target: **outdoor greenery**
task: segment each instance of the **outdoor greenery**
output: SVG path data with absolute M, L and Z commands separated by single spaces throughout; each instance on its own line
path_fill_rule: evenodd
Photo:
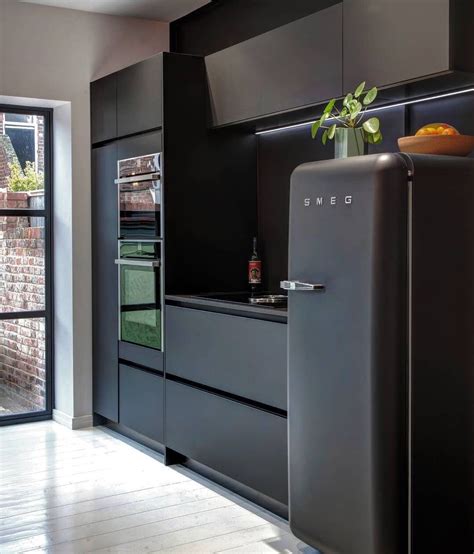
M 364 80 L 356 89 L 353 93 L 348 93 L 342 101 L 342 105 L 338 108 L 336 99 L 331 99 L 326 106 L 320 119 L 314 122 L 311 128 L 312 138 L 316 137 L 319 129 L 324 129 L 322 136 L 322 143 L 325 145 L 328 139 L 332 140 L 335 136 L 337 128 L 341 128 L 362 129 L 362 134 L 365 142 L 372 144 L 377 144 L 381 142 L 383 138 L 380 129 L 380 122 L 377 117 L 373 117 L 363 122 L 365 112 L 370 104 L 376 99 L 378 92 L 377 86 L 365 91 L 366 83 Z M 336 121 L 329 125 L 329 121 Z
M 9 190 L 16 192 L 25 192 L 29 191 L 40 190 L 44 188 L 44 174 L 40 172 L 36 172 L 35 167 L 33 162 L 27 161 L 24 170 L 23 170 L 18 162 L 9 163 L 10 174 L 7 178 Z

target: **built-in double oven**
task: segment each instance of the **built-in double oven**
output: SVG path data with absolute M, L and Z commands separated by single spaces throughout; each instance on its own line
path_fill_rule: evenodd
M 118 255 L 116 262 L 118 268 L 119 298 L 119 340 L 154 349 L 163 350 L 163 307 L 164 303 L 163 262 L 163 228 L 161 174 L 161 154 L 155 154 L 122 160 L 118 161 L 118 177 L 115 181 L 118 189 Z

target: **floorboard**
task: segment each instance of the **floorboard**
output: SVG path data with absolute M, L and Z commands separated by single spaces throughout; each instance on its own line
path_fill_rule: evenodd
M 0 550 L 1 554 L 25 552 L 70 553 L 101 552 L 158 552 L 189 553 L 240 552 L 305 553 L 314 552 L 292 536 L 286 522 L 180 466 L 165 467 L 161 455 L 103 428 L 72 431 L 51 421 L 0 427 Z

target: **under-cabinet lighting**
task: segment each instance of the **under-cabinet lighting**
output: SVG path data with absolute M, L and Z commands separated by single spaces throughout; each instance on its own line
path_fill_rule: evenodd
M 471 88 L 463 90 L 440 94 L 423 98 L 405 101 L 367 109 L 365 113 L 371 113 L 409 105 L 421 103 L 443 98 L 474 92 L 474 88 Z M 311 126 L 316 119 L 313 120 L 295 124 L 259 131 L 254 132 L 257 135 L 261 135 L 279 132 L 297 128 Z M 328 121 L 334 118 L 328 118 Z

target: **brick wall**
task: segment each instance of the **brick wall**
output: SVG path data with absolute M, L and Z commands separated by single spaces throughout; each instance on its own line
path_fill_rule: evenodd
M 0 311 L 5 312 L 44 309 L 45 295 L 44 236 L 44 227 L 30 224 L 41 225 L 44 221 L 38 218 L 18 217 L 0 217 Z M 40 319 L 21 319 L 0 321 L 0 384 L 10 392 L 19 396 L 29 404 L 32 410 L 44 408 L 45 390 L 45 333 L 44 320 Z M 0 208 L 19 208 L 28 207 L 30 200 L 29 193 L 9 192 L 0 192 Z

